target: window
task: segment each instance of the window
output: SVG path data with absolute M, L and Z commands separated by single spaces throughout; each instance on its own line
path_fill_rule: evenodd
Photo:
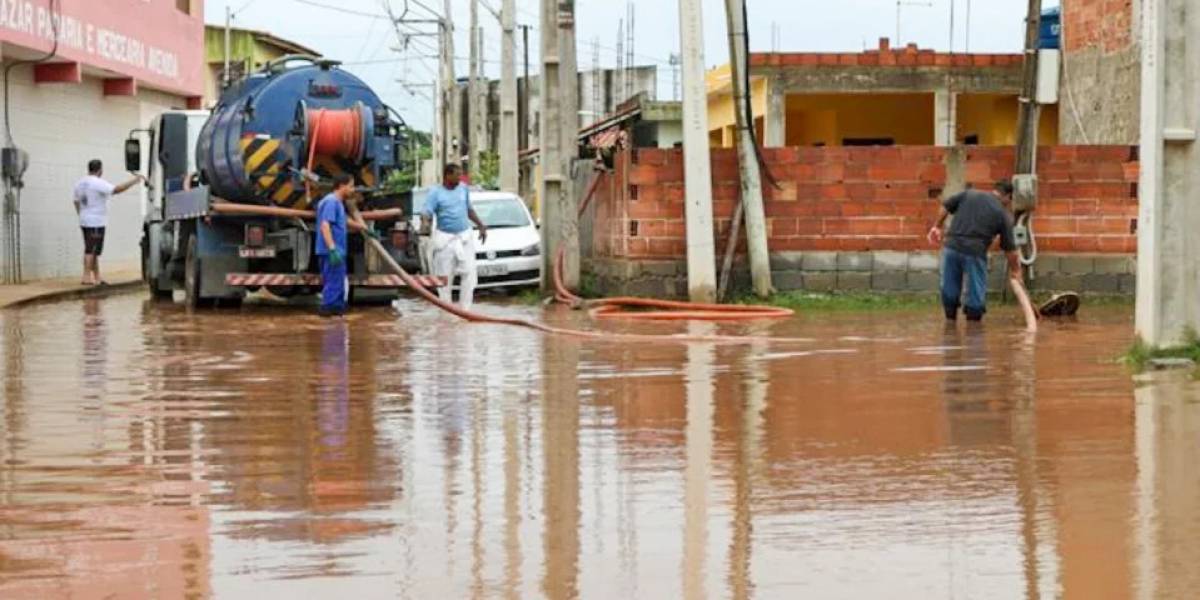
M 186 14 L 191 14 L 191 0 L 175 0 L 175 3 L 178 10 Z

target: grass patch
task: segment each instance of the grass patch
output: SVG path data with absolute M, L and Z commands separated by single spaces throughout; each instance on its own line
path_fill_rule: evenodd
M 1140 371 L 1145 370 L 1151 361 L 1158 359 L 1189 359 L 1200 365 L 1200 336 L 1194 331 L 1188 331 L 1186 338 L 1186 342 L 1180 346 L 1164 348 L 1152 348 L 1139 339 L 1134 344 L 1121 358 L 1122 362 Z
M 803 292 L 785 292 L 777 294 L 766 300 L 762 300 L 750 295 L 741 296 L 735 301 L 740 304 L 766 305 L 795 310 L 812 312 L 905 311 L 928 310 L 939 305 L 937 296 L 926 294 L 882 294 L 860 293 L 840 293 L 818 294 Z
M 544 298 L 540 290 L 535 288 L 531 288 L 522 291 L 513 297 L 514 302 L 521 305 L 530 306 L 536 306 L 541 304 Z

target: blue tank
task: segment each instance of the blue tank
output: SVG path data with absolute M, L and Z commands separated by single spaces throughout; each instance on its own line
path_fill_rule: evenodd
M 302 208 L 310 204 L 305 182 L 312 181 L 311 172 L 324 180 L 341 173 L 353 174 L 359 185 L 374 186 L 380 179 L 381 171 L 396 166 L 402 123 L 392 120 L 388 108 L 371 88 L 357 77 L 339 68 L 337 62 L 298 57 L 274 63 L 227 88 L 202 130 L 195 154 L 202 182 L 210 187 L 212 195 L 232 202 Z M 337 151 L 321 151 L 309 161 L 317 121 L 344 142 L 337 145 Z
M 1039 36 L 1039 49 L 1059 49 L 1061 44 L 1061 9 L 1056 7 L 1044 10 L 1041 16 Z

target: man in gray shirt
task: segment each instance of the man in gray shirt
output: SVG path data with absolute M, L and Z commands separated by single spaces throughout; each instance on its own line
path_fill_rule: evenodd
M 1019 280 L 1023 277 L 1013 233 L 1013 218 L 1006 208 L 1011 202 L 1013 188 L 1010 182 L 1002 181 L 996 184 L 996 195 L 971 189 L 945 199 L 938 220 L 927 235 L 931 245 L 943 244 L 943 261 L 941 293 L 947 319 L 956 321 L 960 305 L 969 321 L 981 321 L 986 311 L 986 301 L 988 270 L 987 251 L 998 236 L 1001 249 L 1007 254 L 1009 277 Z M 953 219 L 948 231 L 944 230 L 945 222 L 952 215 Z M 966 288 L 965 303 L 963 298 L 964 279 Z

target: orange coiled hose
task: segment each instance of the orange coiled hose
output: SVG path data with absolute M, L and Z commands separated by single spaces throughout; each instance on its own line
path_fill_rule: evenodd
M 362 158 L 363 136 L 363 114 L 357 107 L 343 110 L 316 109 L 308 111 L 308 133 L 312 151 L 315 155 L 349 159 L 357 162 Z

